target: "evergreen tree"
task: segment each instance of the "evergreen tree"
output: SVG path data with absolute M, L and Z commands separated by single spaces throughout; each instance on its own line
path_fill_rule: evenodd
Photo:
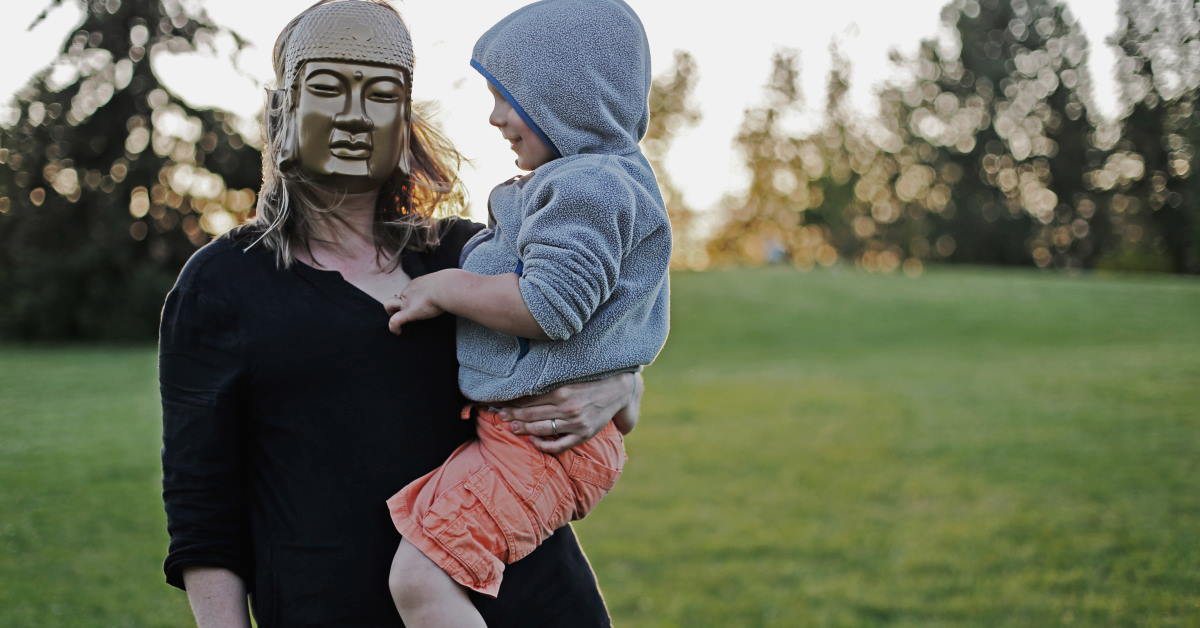
M 804 213 L 804 224 L 822 225 L 841 258 L 852 261 L 868 271 L 894 272 L 903 266 L 910 272 L 919 270 L 921 263 L 910 261 L 914 230 L 919 232 L 923 223 L 910 218 L 920 216 L 921 208 L 898 197 L 896 188 L 904 160 L 883 150 L 867 128 L 856 122 L 846 102 L 850 84 L 851 63 L 834 45 L 830 45 L 831 67 L 828 80 L 824 124 L 817 132 L 800 141 L 800 151 L 804 156 L 819 155 L 823 169 L 816 173 L 815 187 L 819 201 Z M 805 158 L 805 167 L 809 168 L 813 160 Z
M 1122 0 L 1119 7 L 1119 28 L 1112 41 L 1119 50 L 1118 73 L 1124 109 L 1120 124 L 1121 140 L 1102 172 L 1096 174 L 1097 186 L 1114 189 L 1113 208 L 1127 252 L 1113 266 L 1140 269 L 1168 268 L 1177 272 L 1200 273 L 1200 178 L 1195 176 L 1200 129 L 1195 113 L 1200 89 L 1200 59 L 1194 51 L 1200 47 L 1200 13 L 1194 0 L 1160 0 L 1149 3 Z
M 1103 153 L 1096 148 L 1089 112 L 1090 94 L 1086 41 L 1065 7 L 1056 0 L 956 0 L 945 7 L 942 16 L 955 38 L 951 47 L 931 40 L 923 41 L 915 58 L 906 61 L 914 77 L 913 83 L 884 92 L 883 105 L 891 131 L 904 146 L 895 150 L 905 161 L 895 183 L 898 198 L 930 208 L 925 231 L 932 256 L 955 262 L 1073 267 L 1089 267 L 1096 261 L 1108 231 L 1107 209 L 1088 184 L 1088 173 L 1102 165 Z
M 150 60 L 155 54 L 211 49 L 213 38 L 224 30 L 177 0 L 74 0 L 84 11 L 83 21 L 66 40 L 57 61 L 36 75 L 17 95 L 0 127 L 0 336 L 31 339 L 153 338 L 163 297 L 182 264 L 197 247 L 234 224 L 253 207 L 260 176 L 260 154 L 235 130 L 232 116 L 219 111 L 193 108 L 171 93 L 154 74 Z M 47 12 L 65 1 L 53 0 Z

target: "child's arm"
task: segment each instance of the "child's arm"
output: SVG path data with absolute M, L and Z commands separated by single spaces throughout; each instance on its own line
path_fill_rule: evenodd
M 518 275 L 511 273 L 500 275 L 482 275 L 459 269 L 447 269 L 413 279 L 396 298 L 384 304 L 390 316 L 389 330 L 398 335 L 403 325 L 409 322 L 431 318 L 445 312 L 466 318 L 491 329 L 516 336 L 543 340 L 548 338 L 527 307 L 520 292 Z

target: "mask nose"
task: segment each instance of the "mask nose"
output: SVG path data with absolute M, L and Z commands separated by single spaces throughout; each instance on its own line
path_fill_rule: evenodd
M 371 119 L 365 115 L 365 112 L 353 110 L 349 112 L 336 115 L 333 120 L 334 127 L 352 134 L 371 132 L 375 125 Z

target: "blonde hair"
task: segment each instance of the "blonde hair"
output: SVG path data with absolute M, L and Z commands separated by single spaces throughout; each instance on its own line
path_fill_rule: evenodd
M 426 118 L 411 106 L 411 80 L 409 76 L 410 95 L 405 107 L 409 119 L 402 156 L 394 171 L 381 185 L 372 223 L 372 233 L 378 257 L 389 260 L 391 268 L 398 267 L 403 252 L 432 250 L 440 242 L 434 215 L 461 215 L 467 201 L 456 172 L 464 159 L 446 138 L 433 128 Z M 321 216 L 330 216 L 339 203 L 327 207 L 314 196 L 311 180 L 294 160 L 296 117 L 296 85 L 279 85 L 277 90 L 269 91 L 263 122 L 265 143 L 262 155 L 263 180 L 252 225 L 261 232 L 251 246 L 260 242 L 273 252 L 279 268 L 288 268 L 295 260 L 296 247 L 308 248 L 314 237 L 313 220 Z M 284 54 L 288 40 L 300 20 L 309 12 L 323 5 L 344 1 L 369 2 L 386 7 L 400 19 L 399 14 L 385 0 L 320 0 L 293 19 L 281 32 L 274 46 L 273 60 L 277 83 L 282 83 L 288 73 L 284 63 Z

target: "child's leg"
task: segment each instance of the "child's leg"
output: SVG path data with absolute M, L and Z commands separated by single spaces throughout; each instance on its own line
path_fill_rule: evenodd
M 472 478 L 480 476 L 495 476 L 494 471 L 483 458 L 481 443 L 475 440 L 466 443 L 450 455 L 443 465 L 409 484 L 387 500 L 393 522 L 404 541 L 402 548 L 418 552 L 461 586 L 495 597 L 498 593 L 504 567 L 503 559 L 510 553 L 506 540 L 512 537 L 499 527 L 479 497 Z
M 464 444 L 439 468 L 409 484 L 387 501 L 394 523 L 404 539 L 394 559 L 391 578 L 393 595 L 405 621 L 419 609 L 431 606 L 434 613 L 453 607 L 446 586 L 469 604 L 462 587 L 495 597 L 498 593 L 505 566 L 523 558 L 561 526 L 586 514 L 613 485 L 625 458 L 618 431 L 613 427 L 557 458 L 539 451 L 492 412 L 482 411 L 476 421 L 478 439 Z M 429 603 L 432 597 L 442 602 Z
M 458 584 L 438 566 L 407 541 L 401 541 L 394 558 L 389 577 L 389 585 L 394 602 L 405 625 L 411 628 L 436 627 L 473 627 L 486 628 L 484 621 L 468 597 L 466 589 Z

